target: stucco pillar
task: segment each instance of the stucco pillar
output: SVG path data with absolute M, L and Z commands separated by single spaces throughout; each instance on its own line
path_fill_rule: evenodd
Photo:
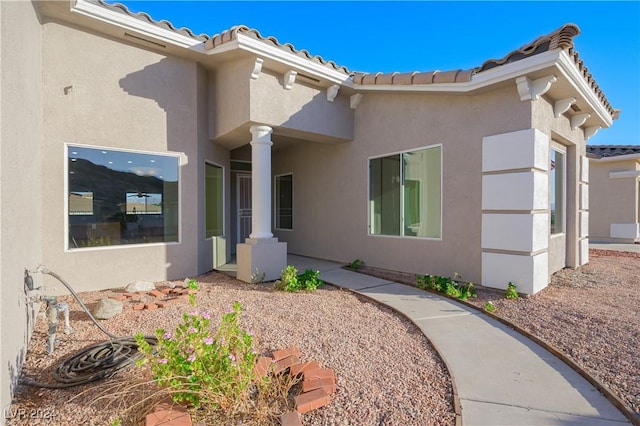
M 268 281 L 278 279 L 287 262 L 287 245 L 273 237 L 271 230 L 271 209 L 272 205 L 271 196 L 271 147 L 273 143 L 271 139 L 272 128 L 265 125 L 253 125 L 250 129 L 252 136 L 250 144 L 252 148 L 252 232 L 245 242 L 237 245 L 237 278 L 245 282 Z
M 250 129 L 252 136 L 252 140 L 250 144 L 252 148 L 252 231 L 249 238 L 272 238 L 271 225 L 271 147 L 273 143 L 271 139 L 272 128 L 264 125 L 253 125 Z

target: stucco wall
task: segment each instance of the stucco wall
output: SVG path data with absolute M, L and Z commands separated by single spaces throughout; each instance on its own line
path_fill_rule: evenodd
M 411 272 L 451 275 L 458 271 L 466 279 L 479 282 L 481 275 L 481 252 L 482 140 L 483 136 L 530 128 L 530 105 L 519 101 L 515 86 L 476 96 L 465 96 L 417 94 L 366 94 L 355 112 L 355 136 L 353 142 L 331 145 L 302 142 L 275 152 L 273 156 L 273 174 L 293 172 L 294 198 L 294 231 L 276 231 L 278 238 L 287 242 L 289 252 L 350 262 L 358 257 L 373 266 Z M 368 158 L 426 146 L 442 143 L 443 167 L 443 219 L 441 240 L 375 236 L 368 235 Z
M 610 161 L 602 162 L 595 160 L 590 160 L 590 222 L 589 229 L 592 240 L 607 241 L 611 239 L 610 230 L 610 224 L 630 224 L 637 223 L 637 183 L 635 177 L 610 179 L 610 172 L 636 171 L 639 165 L 633 160 Z
M 566 224 L 564 236 L 565 242 L 558 241 L 557 237 L 550 241 L 549 252 L 550 274 L 566 266 L 571 267 L 576 267 L 583 263 L 580 257 L 580 241 L 588 236 L 580 234 L 580 215 L 588 219 L 588 209 L 581 209 L 580 202 L 580 192 L 579 188 L 581 171 L 581 158 L 585 156 L 586 147 L 582 128 L 571 129 L 569 116 L 571 114 L 567 113 L 555 118 L 553 111 L 554 102 L 545 98 L 532 102 L 532 126 L 551 136 L 552 141 L 565 147 L 566 154 Z M 565 256 L 564 264 L 560 261 Z
M 122 286 L 134 280 L 158 280 L 178 278 L 194 274 L 208 268 L 206 258 L 198 258 L 198 246 L 204 245 L 203 218 L 203 203 L 197 199 L 203 178 L 204 158 L 226 165 L 227 157 L 207 141 L 208 75 L 193 62 L 165 56 L 142 48 L 76 30 L 54 23 L 47 23 L 43 28 L 45 50 L 43 54 L 44 114 L 43 173 L 45 177 L 43 190 L 46 213 L 43 218 L 43 249 L 45 265 L 62 276 L 78 290 L 96 289 Z M 161 153 L 166 152 L 179 153 L 182 157 L 180 176 L 180 243 L 110 247 L 65 251 L 64 180 L 65 143 L 132 149 Z
M 25 355 L 28 340 L 34 320 L 31 310 L 26 303 L 23 282 L 25 268 L 34 268 L 42 261 L 41 238 L 41 217 L 43 209 L 41 178 L 42 155 L 40 145 L 42 140 L 41 79 L 41 58 L 42 44 L 40 25 L 32 4 L 28 2 L 0 2 L 0 124 L 0 226 L 0 341 L 2 346 L 0 352 L 0 410 L 7 408 L 11 401 L 12 390 L 17 382 L 20 367 Z M 39 276 L 35 276 L 35 283 L 38 287 L 42 282 Z M 5 424 L 4 415 L 0 415 L 0 423 Z
M 210 80 L 211 106 L 210 114 L 211 138 L 214 139 L 222 136 L 249 122 L 250 116 L 250 77 L 254 62 L 252 59 L 243 59 L 224 63 L 217 67 Z M 245 132 L 249 133 L 247 124 Z
M 349 98 L 345 96 L 337 96 L 332 103 L 328 101 L 326 95 L 326 90 L 307 84 L 303 81 L 297 82 L 289 89 L 283 88 L 283 76 L 272 72 L 268 70 L 264 70 L 257 79 L 250 80 L 251 112 L 251 118 L 252 122 L 280 127 L 279 132 L 294 136 L 303 132 L 308 133 L 306 137 L 316 141 L 333 141 L 330 139 L 352 140 L 354 132 L 354 112 L 350 107 Z

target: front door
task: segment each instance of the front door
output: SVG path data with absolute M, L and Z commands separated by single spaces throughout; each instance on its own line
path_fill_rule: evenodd
M 248 238 L 252 230 L 252 176 L 249 174 L 237 174 L 237 243 L 244 243 L 245 239 Z

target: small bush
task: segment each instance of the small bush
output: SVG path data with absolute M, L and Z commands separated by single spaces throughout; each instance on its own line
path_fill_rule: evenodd
M 194 408 L 204 406 L 216 410 L 233 411 L 236 407 L 245 405 L 250 397 L 250 385 L 255 381 L 254 368 L 257 355 L 253 348 L 251 335 L 239 327 L 240 304 L 235 302 L 232 309 L 223 314 L 222 322 L 216 333 L 212 334 L 210 330 L 210 316 L 206 311 L 183 314 L 183 321 L 172 334 L 161 328 L 155 331 L 158 342 L 155 347 L 149 345 L 142 334 L 138 333 L 135 337 L 140 351 L 145 357 L 139 364 L 148 363 L 154 376 L 160 386 L 167 387 L 176 402 L 185 403 Z
M 356 259 L 348 265 L 349 268 L 353 270 L 357 270 L 365 264 L 365 262 L 359 259 Z
M 495 305 L 490 301 L 489 301 L 485 303 L 484 308 L 487 312 L 494 312 L 496 309 Z
M 324 283 L 319 277 L 320 272 L 309 269 L 305 270 L 302 274 L 298 274 L 297 268 L 289 264 L 281 273 L 281 279 L 275 282 L 275 289 L 291 292 L 295 292 L 303 290 L 313 291 L 324 284 Z
M 459 281 L 462 277 L 456 273 L 453 279 L 449 277 L 445 277 L 434 275 L 417 276 L 417 287 L 423 290 L 428 290 L 440 292 L 452 297 L 462 300 L 466 300 L 472 297 L 477 297 L 477 293 L 471 282 L 463 284 Z
M 516 285 L 515 285 L 511 282 L 509 282 L 506 290 L 504 296 L 507 299 L 517 299 L 519 298 L 519 294 L 518 294 Z

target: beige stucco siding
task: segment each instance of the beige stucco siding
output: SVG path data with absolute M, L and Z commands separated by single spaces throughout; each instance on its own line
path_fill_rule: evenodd
M 603 162 L 595 160 L 590 161 L 590 231 L 591 237 L 594 241 L 611 239 L 611 224 L 632 224 L 638 222 L 637 210 L 638 208 L 637 179 L 632 177 L 622 178 L 611 178 L 609 173 L 624 172 L 632 172 L 638 170 L 638 165 L 635 159 L 630 160 L 610 161 Z
M 586 209 L 580 210 L 580 194 L 579 187 L 581 171 L 580 167 L 581 158 L 585 156 L 586 150 L 583 129 L 579 127 L 575 129 L 571 129 L 569 112 L 555 118 L 553 110 L 554 102 L 542 97 L 536 101 L 532 102 L 532 125 L 551 137 L 553 143 L 564 146 L 566 153 L 566 217 L 565 230 L 563 239 L 556 236 L 550 241 L 549 250 L 549 272 L 553 273 L 566 266 L 575 267 L 581 265 L 579 245 L 580 237 L 580 212 L 585 217 Z
M 40 26 L 33 5 L 29 2 L 0 2 L 0 143 L 0 249 L 0 298 L 2 305 L 0 312 L 0 341 L 2 345 L 0 352 L 0 407 L 5 408 L 10 405 L 12 388 L 17 384 L 20 366 L 26 353 L 27 341 L 33 326 L 33 313 L 26 301 L 23 284 L 25 268 L 35 268 L 42 260 L 42 230 L 43 192 L 40 167 L 42 156 L 40 145 L 42 141 L 41 77 L 42 67 L 41 49 L 42 43 Z M 35 283 L 38 287 L 42 282 L 39 276 L 35 276 Z M 0 421 L 4 425 L 4 415 Z
M 198 255 L 198 246 L 206 244 L 202 227 L 204 204 L 198 197 L 204 171 L 204 158 L 227 167 L 228 157 L 208 141 L 207 115 L 208 75 L 193 62 L 165 56 L 130 45 L 82 32 L 54 23 L 47 23 L 43 28 L 45 45 L 50 47 L 43 54 L 44 108 L 44 133 L 43 156 L 48 159 L 43 164 L 46 213 L 43 218 L 43 227 L 46 231 L 43 241 L 44 264 L 64 277 L 79 290 L 124 286 L 134 280 L 159 280 L 183 277 L 207 270 L 206 250 Z M 180 243 L 128 246 L 65 251 L 65 227 L 64 205 L 66 201 L 64 182 L 65 143 L 138 150 L 159 153 L 169 152 L 181 155 L 180 184 Z
M 417 94 L 366 94 L 355 112 L 355 141 L 330 146 L 305 142 L 273 152 L 273 174 L 294 172 L 294 230 L 275 232 L 280 239 L 287 242 L 290 252 L 344 261 L 360 258 L 372 266 L 412 272 L 451 275 L 456 272 L 477 283 L 481 275 L 481 250 L 482 140 L 483 136 L 530 128 L 530 108 L 528 103 L 520 102 L 515 87 L 475 96 L 456 96 Z M 442 240 L 433 239 L 368 236 L 368 158 L 437 144 L 442 144 L 443 170 Z
M 224 63 L 217 67 L 210 80 L 210 93 L 211 105 L 209 118 L 211 129 L 211 140 L 225 135 L 244 125 L 247 135 L 249 135 L 248 124 L 250 117 L 250 77 L 254 61 L 247 58 Z
M 324 142 L 332 142 L 349 140 L 353 139 L 354 129 L 354 113 L 350 106 L 348 96 L 338 96 L 331 102 L 327 101 L 326 89 L 320 88 L 302 81 L 294 83 L 289 89 L 284 88 L 283 76 L 265 69 L 257 79 L 250 80 L 251 121 L 279 128 L 278 132 L 291 136 L 299 136 L 305 133 L 307 139 Z

